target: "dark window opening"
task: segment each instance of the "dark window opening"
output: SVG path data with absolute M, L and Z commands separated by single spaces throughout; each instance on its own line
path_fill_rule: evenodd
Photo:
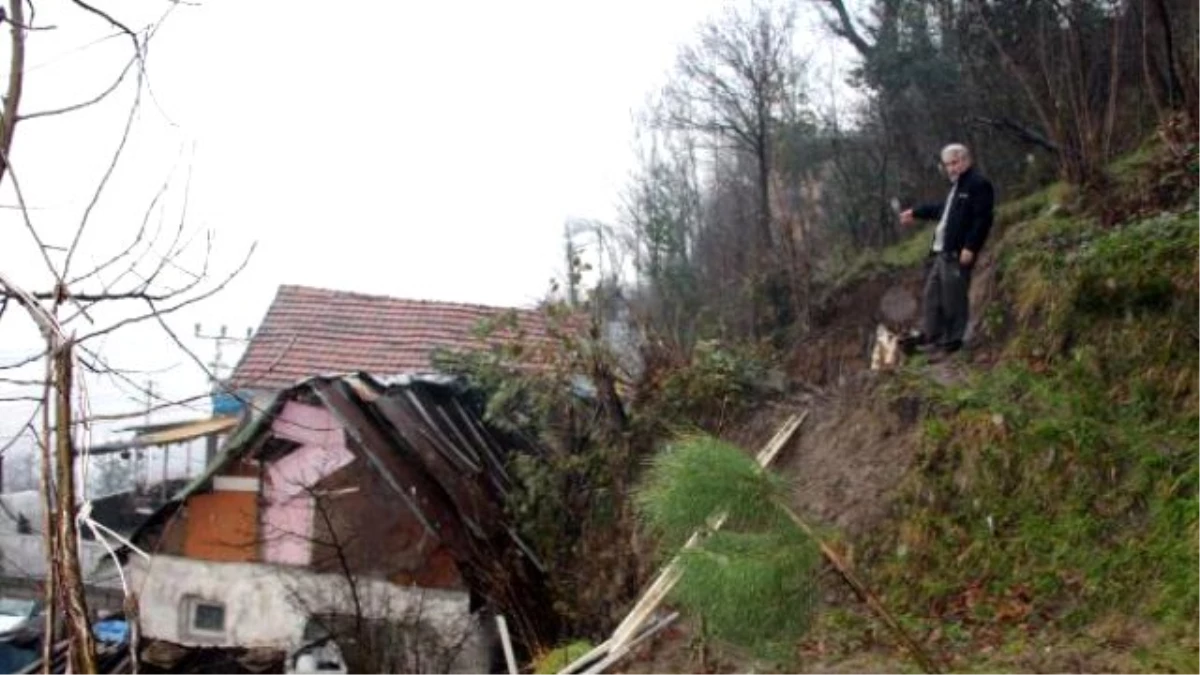
M 225 621 L 225 607 L 219 604 L 205 603 L 196 603 L 194 606 L 192 626 L 196 630 L 215 632 L 223 632 Z

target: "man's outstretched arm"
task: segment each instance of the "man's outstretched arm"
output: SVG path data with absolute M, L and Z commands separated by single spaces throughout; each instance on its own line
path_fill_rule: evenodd
M 908 210 L 901 212 L 900 216 L 902 226 L 909 226 L 916 220 L 930 220 L 939 219 L 943 206 L 942 204 L 923 204 Z

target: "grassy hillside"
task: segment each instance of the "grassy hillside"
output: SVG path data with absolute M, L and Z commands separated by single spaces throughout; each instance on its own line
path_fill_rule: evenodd
M 892 249 L 849 265 L 839 280 L 829 280 L 816 328 L 784 360 L 795 385 L 788 394 L 754 409 L 749 420 L 715 427 L 749 452 L 764 444 L 784 417 L 805 410 L 812 414 L 802 432 L 772 468 L 792 489 L 783 499 L 814 524 L 933 657 L 951 671 L 1197 671 L 1200 544 L 1198 489 L 1200 302 L 1196 154 L 1173 155 L 1151 145 L 1113 167 L 1105 201 L 1056 185 L 998 208 L 996 231 L 980 263 L 972 294 L 977 323 L 971 349 L 937 365 L 915 356 L 894 373 L 870 373 L 859 335 L 874 330 L 880 299 L 887 291 L 917 292 L 928 232 L 916 232 Z M 685 619 L 621 664 L 627 672 L 910 672 L 916 667 L 875 616 L 825 567 L 812 624 L 790 653 L 786 646 L 764 661 L 717 638 L 713 619 L 685 613 Z M 725 415 L 726 400 L 743 400 L 749 387 L 728 385 L 757 379 L 732 353 L 720 352 L 709 369 L 701 358 L 662 386 L 664 406 L 639 408 L 643 418 L 688 419 Z M 751 615 L 805 610 L 797 595 L 780 586 L 778 604 L 737 595 L 754 584 L 742 580 L 708 584 L 746 626 Z M 661 563 L 676 547 L 639 542 L 636 555 L 658 554 Z M 726 571 L 736 569 L 728 551 L 712 557 Z M 611 606 L 614 620 L 628 605 Z M 625 559 L 631 551 L 609 546 Z
M 872 535 L 862 564 L 886 597 L 954 670 L 1197 671 L 1199 534 L 1197 522 L 1198 372 L 1198 219 L 1193 166 L 1174 180 L 1192 181 L 1165 193 L 1187 198 L 1133 209 L 1110 226 L 1058 186 L 1004 207 L 1002 218 L 1010 222 L 995 246 L 995 287 L 980 328 L 985 348 L 997 352 L 991 367 L 966 367 L 953 379 L 930 377 L 930 367 L 914 361 L 890 384 L 888 397 L 921 400 L 921 446 L 915 466 L 904 479 L 892 520 Z M 873 644 L 874 631 L 855 611 L 829 614 L 822 633 L 846 658 Z M 1158 167 L 1148 153 L 1117 167 L 1116 188 L 1142 185 Z

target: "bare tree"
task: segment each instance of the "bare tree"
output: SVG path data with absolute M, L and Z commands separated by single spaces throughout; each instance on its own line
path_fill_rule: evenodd
M 85 259 L 88 227 L 96 206 L 117 169 L 146 88 L 145 55 L 150 40 L 178 3 L 164 3 L 161 15 L 149 25 L 134 32 L 116 17 L 81 0 L 71 0 L 80 21 L 100 20 L 128 39 L 132 49 L 128 63 L 102 93 L 58 109 L 26 113 L 19 108 L 25 83 L 25 46 L 38 29 L 31 12 L 27 19 L 23 0 L 12 0 L 0 18 L 9 24 L 11 55 L 0 128 L 0 178 L 12 186 L 21 223 L 10 226 L 4 252 L 21 250 L 15 232 L 24 229 L 32 248 L 24 250 L 44 262 L 44 286 L 33 291 L 0 268 L 0 303 L 21 305 L 42 337 L 44 349 L 31 357 L 0 365 L 0 370 L 19 369 L 41 359 L 45 362 L 44 378 L 15 385 L 37 402 L 27 430 L 40 414 L 42 428 L 35 435 L 42 457 L 41 484 L 45 515 L 44 531 L 48 571 L 43 663 L 50 668 L 49 651 L 55 642 L 55 622 L 61 609 L 70 643 L 70 666 L 73 672 L 97 672 L 95 651 L 77 550 L 77 457 L 87 475 L 87 436 L 94 422 L 87 393 L 87 374 L 113 377 L 141 389 L 131 376 L 109 362 L 98 339 L 147 320 L 162 323 L 165 316 L 209 297 L 222 289 L 248 263 L 249 255 L 228 274 L 214 278 L 210 273 L 211 233 L 198 265 L 187 260 L 191 235 L 185 227 L 186 201 L 173 232 L 160 221 L 152 229 L 149 222 L 169 184 L 165 184 L 143 214 L 141 227 L 125 248 L 81 272 L 74 265 Z M 31 205 L 26 203 L 19 156 L 13 156 L 14 138 L 21 122 L 43 124 L 98 103 L 119 89 L 133 71 L 133 102 L 113 153 L 65 247 L 51 246 Z
M 700 284 L 694 258 L 696 243 L 702 224 L 703 208 L 699 183 L 695 140 L 691 133 L 676 133 L 651 129 L 642 140 L 643 147 L 638 174 L 628 187 L 623 199 L 621 222 L 628 231 L 626 246 L 632 250 L 642 304 L 643 320 L 677 348 L 689 349 L 695 339 L 699 308 Z
M 663 128 L 693 132 L 710 139 L 716 158 L 713 169 L 721 170 L 720 151 L 732 151 L 735 157 L 723 166 L 734 170 L 733 179 L 744 169 L 752 175 L 753 197 L 749 203 L 750 251 L 752 269 L 765 270 L 752 284 L 768 297 L 775 315 L 766 323 L 777 329 L 791 308 L 794 319 L 802 319 L 789 304 L 801 301 L 802 286 L 792 285 L 785 290 L 778 288 L 792 269 L 790 232 L 785 232 L 776 221 L 771 194 L 773 173 L 777 170 L 782 133 L 804 98 L 801 83 L 803 64 L 793 48 L 794 11 L 755 3 L 746 13 L 731 8 L 720 18 L 702 26 L 697 44 L 685 48 L 678 57 L 677 76 L 666 89 L 657 124 Z

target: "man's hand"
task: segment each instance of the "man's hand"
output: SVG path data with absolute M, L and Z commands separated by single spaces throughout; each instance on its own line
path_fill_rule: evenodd
M 906 227 L 911 226 L 914 222 L 914 217 L 912 209 L 908 209 L 900 213 L 900 223 L 902 227 Z
M 961 250 L 959 259 L 960 263 L 963 267 L 968 267 L 973 263 L 974 259 L 974 253 L 969 250 L 965 248 Z

